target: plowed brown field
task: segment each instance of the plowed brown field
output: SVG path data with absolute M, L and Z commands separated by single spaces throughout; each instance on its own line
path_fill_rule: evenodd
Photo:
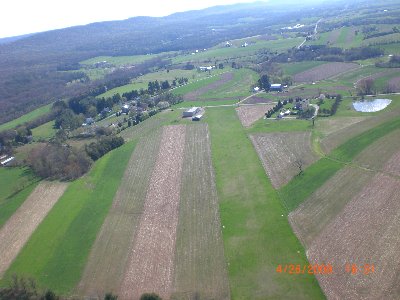
M 112 207 L 103 224 L 100 232 L 93 246 L 83 275 L 78 287 L 78 292 L 83 296 L 95 297 L 102 298 L 106 292 L 118 293 L 119 287 L 123 279 L 126 264 L 133 245 L 133 241 L 143 209 L 144 202 L 155 163 L 155 159 L 159 152 L 161 136 L 161 129 L 140 140 L 134 150 L 131 157 L 118 190 L 114 198 Z
M 185 147 L 184 166 L 182 174 L 181 194 L 177 235 L 175 262 L 175 274 L 174 293 L 171 299 L 230 299 L 230 293 L 225 260 L 219 213 L 219 207 L 211 158 L 210 139 L 207 124 L 187 126 Z
M 274 104 L 262 104 L 258 105 L 243 105 L 237 108 L 236 107 L 236 111 L 242 124 L 244 127 L 248 127 L 252 125 L 255 122 L 264 116 L 266 112 L 274 106 Z
M 354 69 L 359 68 L 359 65 L 354 63 L 333 62 L 331 63 L 324 64 L 294 75 L 294 82 L 312 82 L 326 79 Z
M 31 235 L 46 216 L 53 206 L 64 192 L 67 186 L 67 183 L 51 182 L 41 182 L 1 229 L 0 232 L 0 279 L 4 273 L 29 239 Z
M 318 159 L 318 157 L 313 151 L 311 147 L 311 132 L 282 132 L 280 133 L 276 133 L 254 134 L 250 136 L 254 146 L 271 181 L 272 185 L 276 188 L 278 188 L 289 182 L 294 176 L 300 173 L 298 163 L 300 163 L 303 170 L 312 163 Z
M 354 167 L 345 167 L 337 173 L 313 194 L 294 211 L 289 214 L 289 221 L 296 235 L 306 248 L 310 247 L 314 240 L 323 230 L 342 210 L 356 193 L 360 191 L 371 178 L 373 173 Z
M 174 278 L 174 260 L 176 236 L 176 231 L 178 222 L 182 164 L 183 160 L 185 139 L 185 127 L 181 125 L 164 127 L 160 149 L 150 181 L 149 187 L 144 204 L 143 213 L 140 219 L 132 250 L 126 266 L 125 276 L 122 283 L 119 295 L 123 299 L 137 299 L 145 292 L 154 292 L 167 299 L 171 296 Z
M 307 252 L 310 263 L 315 264 L 329 263 L 333 265 L 334 273 L 329 275 L 316 275 L 321 287 L 329 299 L 398 299 L 400 292 L 399 282 L 400 266 L 400 259 L 398 252 L 400 245 L 400 237 L 399 233 L 400 223 L 400 180 L 378 173 L 359 193 L 355 195 L 333 221 L 323 231 L 315 240 Z M 346 264 L 355 264 L 354 274 L 346 271 Z M 374 265 L 374 272 L 365 274 L 369 269 L 365 268 L 365 264 Z
M 187 101 L 193 101 L 197 100 L 200 96 L 204 94 L 210 90 L 215 89 L 232 80 L 233 78 L 233 73 L 225 73 L 221 75 L 221 79 L 218 80 L 212 83 L 211 83 L 204 87 L 202 87 L 183 96 L 184 100 Z

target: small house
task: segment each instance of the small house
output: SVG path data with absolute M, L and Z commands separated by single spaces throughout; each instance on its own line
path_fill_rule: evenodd
M 123 113 L 128 114 L 130 110 L 130 106 L 127 104 L 126 104 L 122 106 L 121 111 Z
M 86 117 L 85 123 L 88 125 L 92 125 L 94 123 L 94 119 L 90 117 L 88 117 L 87 119 Z
M 294 109 L 299 110 L 306 110 L 308 108 L 309 104 L 309 100 L 307 99 L 303 100 L 302 100 L 295 103 L 294 108 Z
M 254 87 L 253 91 L 255 92 L 259 92 L 260 88 L 258 87 Z
M 183 112 L 182 116 L 185 117 L 192 117 L 196 115 L 200 110 L 200 108 L 198 107 L 193 107 Z
M 282 84 L 271 84 L 270 89 L 270 91 L 273 91 L 282 92 Z

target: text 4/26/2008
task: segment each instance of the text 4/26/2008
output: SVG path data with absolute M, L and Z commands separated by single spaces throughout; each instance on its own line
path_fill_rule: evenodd
M 279 264 L 276 268 L 276 273 L 284 273 L 297 275 L 298 274 L 307 274 L 314 275 L 318 274 L 323 275 L 329 275 L 335 273 L 334 265 L 328 264 L 315 264 L 311 265 L 311 264 L 307 265 L 293 264 Z M 343 270 L 336 270 L 337 271 L 344 271 L 349 274 L 353 275 L 360 274 L 367 275 L 371 274 L 375 272 L 375 266 L 372 264 L 364 264 L 362 265 L 358 264 L 354 264 L 346 263 Z

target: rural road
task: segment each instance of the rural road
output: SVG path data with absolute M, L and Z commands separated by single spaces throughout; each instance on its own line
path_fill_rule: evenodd
M 322 18 L 318 20 L 315 25 L 314 32 L 313 36 L 315 37 L 317 33 L 318 24 L 322 21 Z M 303 41 L 297 48 L 300 49 L 304 44 L 307 40 L 308 35 Z

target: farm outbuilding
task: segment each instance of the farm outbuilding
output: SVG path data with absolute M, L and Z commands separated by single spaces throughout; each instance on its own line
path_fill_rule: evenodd
M 2 166 L 6 166 L 7 165 L 15 159 L 15 158 L 11 156 L 11 157 L 8 158 L 0 162 L 1 167 Z
M 270 91 L 276 91 L 281 92 L 282 90 L 282 84 L 271 84 L 270 89 Z
M 192 121 L 200 121 L 203 116 L 202 114 L 197 114 L 199 115 L 196 115 L 192 117 Z
M 182 116 L 185 117 L 192 117 L 196 115 L 200 110 L 200 107 L 193 107 L 183 112 Z

